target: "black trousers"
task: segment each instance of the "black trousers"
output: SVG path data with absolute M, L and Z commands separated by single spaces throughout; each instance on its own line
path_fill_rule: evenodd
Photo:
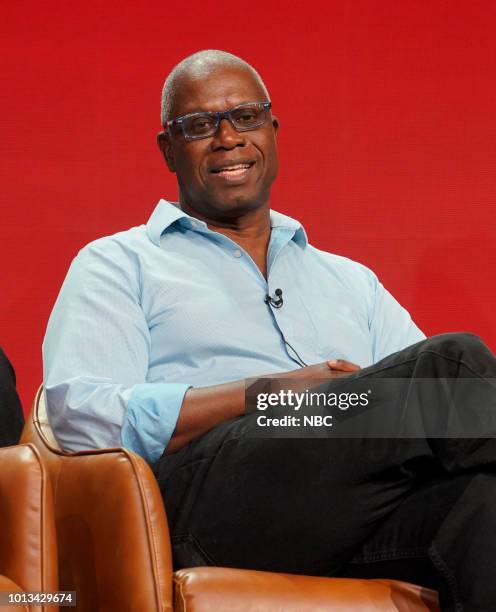
M 20 401 L 16 390 L 14 370 L 4 352 L 0 348 L 0 446 L 5 446 L 17 444 L 21 434 L 24 422 L 24 417 Z
M 254 435 L 257 414 L 250 414 L 219 425 L 174 454 L 162 457 L 153 468 L 162 492 L 172 534 L 174 561 L 177 568 L 206 564 L 315 575 L 396 578 L 436 588 L 444 611 L 496 611 L 496 482 L 496 438 L 292 438 L 264 439 Z M 477 379 L 486 385 L 487 401 L 496 405 L 496 358 L 476 335 L 464 334 L 445 334 L 417 343 L 352 376 L 357 379 L 388 377 L 413 381 L 420 378 Z M 479 405 L 480 398 L 465 408 L 472 413 L 489 410 L 487 405 Z M 431 414 L 437 406 L 428 406 Z M 420 410 L 414 402 L 412 410 Z

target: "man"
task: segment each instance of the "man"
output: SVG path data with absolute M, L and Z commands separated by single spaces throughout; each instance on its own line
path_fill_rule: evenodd
M 496 374 L 496 359 L 475 336 L 453 334 L 426 340 L 406 312 L 364 266 L 310 247 L 301 224 L 269 209 L 270 188 L 277 174 L 276 134 L 278 127 L 265 86 L 253 68 L 232 54 L 208 50 L 186 58 L 170 74 L 164 87 L 159 145 L 169 169 L 177 174 L 179 205 L 160 202 L 146 225 L 89 244 L 73 262 L 51 317 L 44 345 L 45 383 L 50 421 L 62 445 L 69 450 L 124 444 L 151 462 L 162 490 L 171 527 L 176 566 L 213 564 L 324 575 L 374 575 L 403 578 L 439 588 L 444 610 L 481 609 L 496 602 L 485 560 L 496 552 L 494 518 L 488 509 L 495 496 L 493 477 L 479 471 L 493 468 L 496 455 L 494 440 L 456 440 L 344 438 L 264 438 L 259 435 L 256 414 L 245 414 L 245 380 L 271 374 L 296 388 L 327 380 L 327 386 L 385 376 L 401 380 L 431 377 L 475 378 L 485 381 Z M 459 552 L 460 537 L 472 530 Z

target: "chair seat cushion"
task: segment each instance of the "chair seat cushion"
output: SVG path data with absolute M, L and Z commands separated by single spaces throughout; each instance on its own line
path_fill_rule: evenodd
M 256 612 L 418 612 L 439 612 L 437 593 L 431 590 L 399 581 L 326 578 L 214 567 L 198 567 L 180 570 L 174 574 L 175 610 L 189 612 Z

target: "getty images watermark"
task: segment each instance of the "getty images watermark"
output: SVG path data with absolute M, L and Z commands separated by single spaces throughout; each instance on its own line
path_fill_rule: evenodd
M 414 438 L 455 438 L 496 437 L 496 379 L 400 378 L 377 378 L 357 375 L 329 381 L 274 379 L 265 378 L 248 380 L 246 387 L 246 413 L 251 416 L 246 422 L 246 436 L 251 437 L 271 437 Z
M 341 393 L 327 392 L 317 392 L 306 389 L 302 392 L 298 392 L 291 389 L 281 389 L 277 392 L 261 393 L 256 393 L 256 407 L 258 411 L 264 411 L 271 407 L 284 407 L 298 411 L 312 407 L 337 408 L 342 411 L 347 410 L 351 407 L 365 407 L 369 405 L 369 397 L 371 390 L 361 393 L 345 392 Z M 302 417 L 289 414 L 278 417 L 262 414 L 257 417 L 257 424 L 262 427 L 270 426 L 279 427 L 333 427 L 333 414 L 303 414 Z

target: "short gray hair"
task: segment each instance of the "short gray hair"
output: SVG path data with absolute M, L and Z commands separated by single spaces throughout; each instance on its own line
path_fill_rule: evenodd
M 260 85 L 269 101 L 269 96 L 268 91 L 262 79 L 256 70 L 252 66 L 242 59 L 230 53 L 219 50 L 202 50 L 187 57 L 177 64 L 172 70 L 167 77 L 162 90 L 161 107 L 161 123 L 163 126 L 170 117 L 175 95 L 177 91 L 180 78 L 188 74 L 193 74 L 197 76 L 206 76 L 215 68 L 224 66 L 241 67 L 251 72 Z

